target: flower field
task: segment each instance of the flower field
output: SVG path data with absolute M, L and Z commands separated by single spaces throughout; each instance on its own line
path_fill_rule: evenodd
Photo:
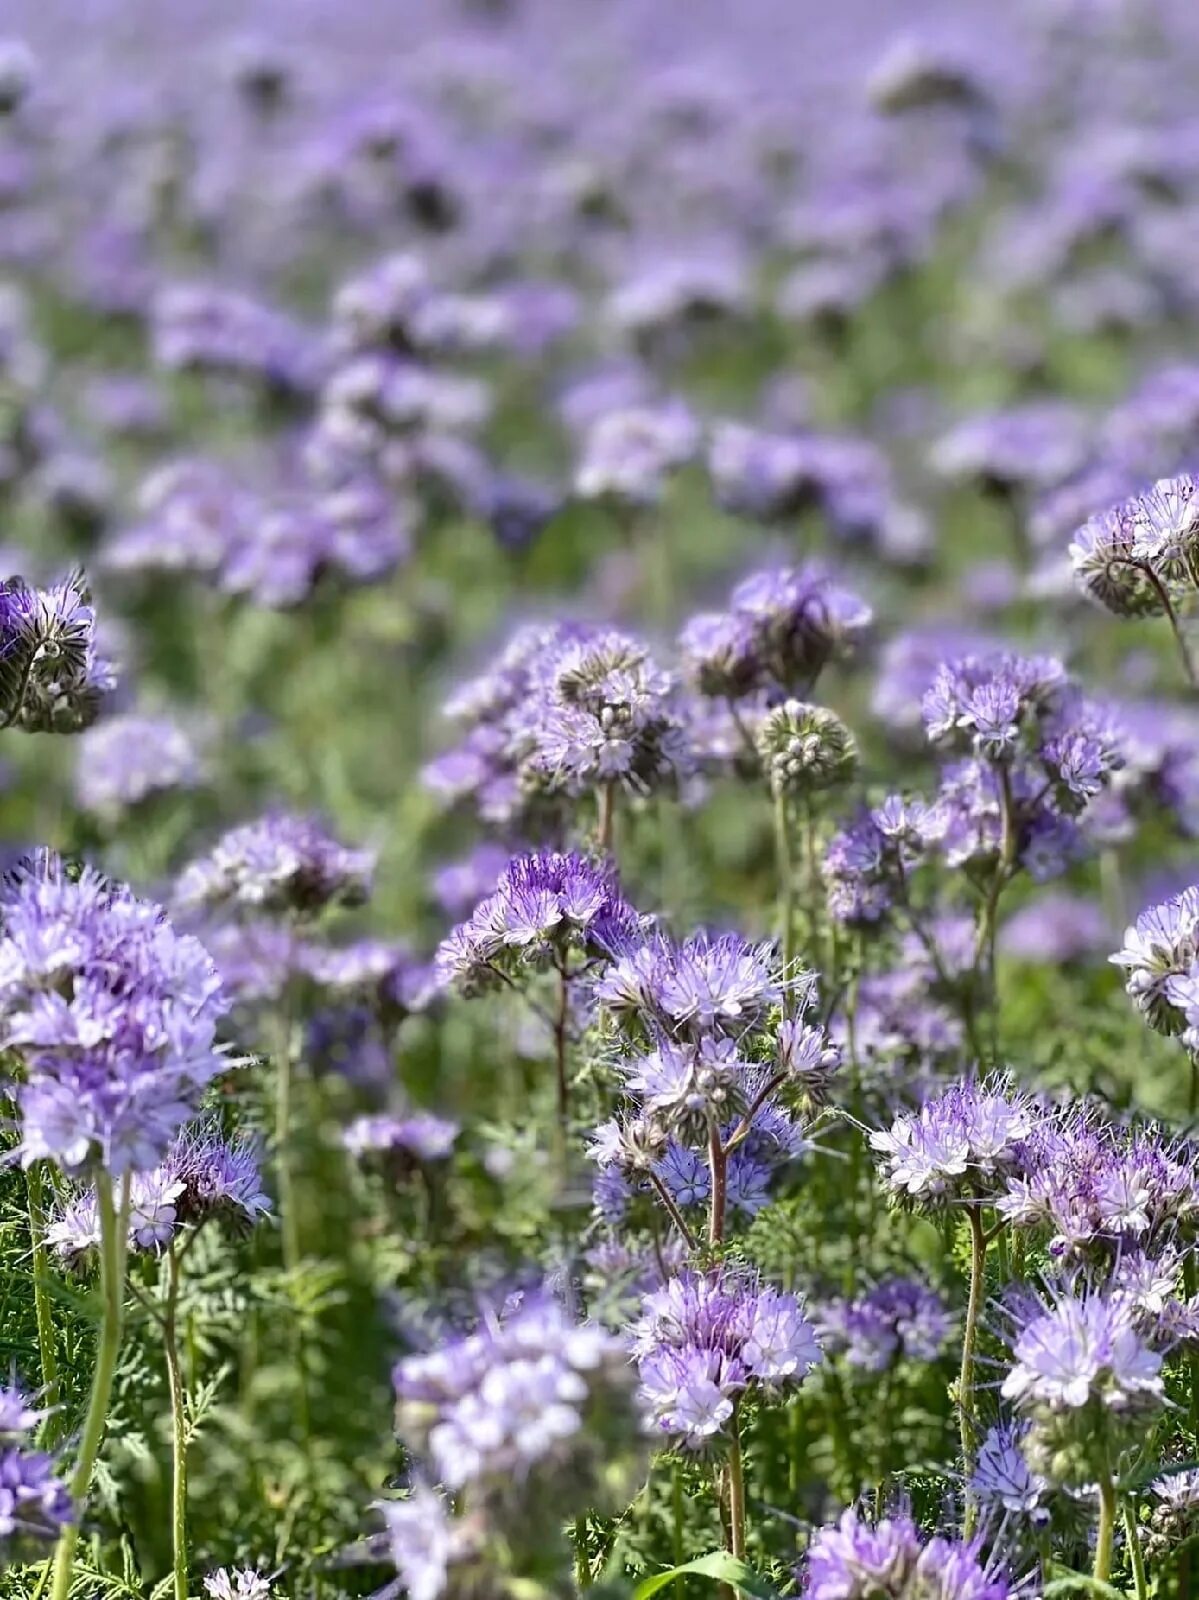
M 200 9 L 140 0 L 9 0 L 0 36 L 0 1600 L 735 1600 L 1186 1600 L 1199 1590 L 1199 12 L 1189 0 L 848 0 L 833 9 L 805 0 L 220 0 Z

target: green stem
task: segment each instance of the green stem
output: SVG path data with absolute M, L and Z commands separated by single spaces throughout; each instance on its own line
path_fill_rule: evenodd
M 598 825 L 598 841 L 600 849 L 607 855 L 612 855 L 614 850 L 616 798 L 616 785 L 611 782 L 604 782 L 597 791 Z
M 177 1314 L 180 1285 L 180 1259 L 173 1240 L 167 1254 L 167 1291 L 163 1320 L 163 1335 L 171 1404 L 173 1472 L 172 1487 L 172 1550 L 175 1600 L 188 1600 L 187 1505 L 187 1432 L 184 1385 L 179 1356 L 177 1333 Z
M 674 1566 L 681 1566 L 685 1559 L 685 1518 L 683 1477 L 681 1463 L 676 1460 L 672 1463 L 672 1551 Z
M 300 1258 L 300 1242 L 291 1149 L 293 1071 L 292 1048 L 292 1018 L 289 992 L 285 992 L 281 1005 L 276 1061 L 275 1139 L 284 1266 L 289 1273 L 295 1270 Z
M 46 1419 L 44 1438 L 47 1444 L 52 1444 L 57 1434 L 60 1396 L 55 1334 L 48 1283 L 48 1260 L 45 1243 L 45 1222 L 46 1212 L 44 1178 L 42 1163 L 35 1160 L 26 1171 L 27 1200 L 31 1242 L 35 1308 L 42 1383 L 42 1401 L 52 1414 Z
M 1192 1346 L 1188 1359 L 1189 1397 L 1189 1415 L 1192 1431 L 1199 1433 L 1199 1352 Z M 1184 1259 L 1183 1266 L 1184 1290 L 1188 1303 L 1193 1301 L 1196 1294 L 1197 1284 L 1197 1273 L 1193 1252 L 1189 1252 Z
M 729 1550 L 734 1558 L 743 1561 L 745 1557 L 746 1526 L 744 1468 L 741 1444 L 738 1407 L 735 1402 L 729 1425 L 729 1444 L 727 1462 L 727 1469 L 729 1496 Z
M 1131 1501 L 1125 1500 L 1123 1507 L 1123 1516 L 1126 1540 L 1134 1585 L 1135 1600 L 1148 1600 L 1148 1583 L 1138 1522 Z
M 964 1481 L 966 1485 L 964 1529 L 967 1537 L 972 1536 L 977 1520 L 977 1504 L 971 1485 L 976 1435 L 974 1404 L 974 1368 L 978 1326 L 983 1300 L 987 1243 L 980 1204 L 971 1204 L 967 1211 L 971 1237 L 970 1285 L 957 1396 Z
M 997 767 L 1000 791 L 1001 821 L 1001 837 L 1000 854 L 979 919 L 973 962 L 976 979 L 985 971 L 991 1015 L 992 1054 L 997 1056 L 998 987 L 996 965 L 996 942 L 999 900 L 1013 873 L 1019 844 L 1017 833 L 1010 770 L 1001 762 Z
M 112 1180 L 106 1172 L 99 1172 L 95 1182 L 101 1239 L 101 1291 L 103 1315 L 87 1415 L 70 1487 L 77 1514 L 81 1517 L 103 1438 L 123 1330 L 124 1292 L 130 1208 L 130 1176 L 123 1179 L 119 1209 L 114 1203 Z M 56 1549 L 51 1600 L 67 1600 L 71 1584 L 79 1527 L 78 1519 L 63 1530 Z
M 724 1241 L 727 1182 L 727 1157 L 722 1144 L 719 1128 L 713 1122 L 709 1129 L 710 1206 L 709 1219 L 708 1244 L 717 1249 Z
M 1099 1483 L 1099 1519 L 1093 1570 L 1093 1576 L 1097 1581 L 1107 1583 L 1110 1577 L 1112 1549 L 1116 1512 L 1116 1490 L 1110 1471 L 1106 1471 Z
M 795 939 L 794 871 L 790 847 L 789 822 L 785 794 L 777 789 L 774 798 L 774 809 L 776 872 L 778 883 L 778 916 L 784 975 L 786 979 L 792 975 L 796 960 Z M 790 1007 L 789 989 L 784 1004 Z
M 559 1170 L 565 1171 L 568 1147 L 569 1112 L 568 1055 L 569 983 L 567 972 L 564 967 L 559 969 L 557 1001 L 553 1019 L 557 1103 L 556 1142 L 555 1149 Z
M 586 1543 L 587 1520 L 585 1515 L 576 1519 L 574 1526 L 576 1588 L 580 1594 L 591 1587 L 591 1572 Z

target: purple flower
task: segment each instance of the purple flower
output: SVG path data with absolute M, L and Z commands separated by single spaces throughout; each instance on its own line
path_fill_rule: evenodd
M 696 457 L 701 443 L 700 428 L 688 408 L 678 400 L 661 404 L 635 407 L 604 413 L 589 427 L 575 471 L 575 492 L 581 499 L 608 499 L 637 510 L 655 505 L 662 499 L 668 477 Z
M 437 1600 L 446 1588 L 451 1565 L 467 1553 L 468 1539 L 441 1495 L 423 1484 L 417 1484 L 407 1500 L 379 1502 L 378 1509 L 385 1523 L 390 1554 L 409 1600 Z M 219 1596 L 214 1600 L 241 1600 L 237 1597 Z
M 1015 1225 L 1051 1228 L 1050 1252 L 1057 1257 L 1101 1246 L 1105 1255 L 1123 1251 L 1134 1241 L 1146 1247 L 1178 1228 L 1189 1228 L 1199 1213 L 1199 1191 L 1192 1176 L 1193 1156 L 1187 1144 L 1168 1141 L 1152 1127 L 1125 1133 L 1085 1115 L 1067 1112 L 1039 1120 L 1006 1181 L 1005 1192 L 996 1201 L 997 1209 Z
M 220 1218 L 238 1227 L 253 1225 L 272 1211 L 271 1201 L 263 1190 L 258 1150 L 253 1142 L 244 1138 L 226 1139 L 215 1127 L 195 1123 L 184 1130 L 166 1157 L 163 1169 L 179 1187 L 175 1205 L 181 1223 L 199 1222 L 211 1217 Z
M 512 859 L 513 851 L 503 844 L 493 841 L 482 841 L 466 857 L 438 868 L 433 874 L 431 882 L 433 894 L 441 910 L 450 916 L 461 918 L 470 913 L 475 906 L 494 891 L 504 870 Z
M 12 1563 L 37 1559 L 59 1536 L 65 1526 L 75 1522 L 76 1516 L 66 1485 L 56 1476 L 56 1464 L 52 1456 L 12 1443 L 0 1444 L 0 1561 L 6 1567 Z
M 958 424 L 938 442 L 931 457 L 935 470 L 943 477 L 957 481 L 969 480 L 997 492 L 1049 488 L 1064 481 L 1083 464 L 1087 448 L 1082 418 L 1074 407 L 1057 401 L 1037 401 L 996 413 L 973 416 Z
M 315 386 L 319 362 L 313 336 L 278 310 L 226 289 L 196 285 L 180 285 L 164 289 L 152 306 L 152 328 L 155 360 L 166 369 L 221 373 L 251 379 L 280 394 L 309 394 Z
M 343 846 L 330 836 L 314 818 L 272 813 L 226 833 L 210 854 L 192 863 L 181 875 L 175 894 L 182 906 L 212 906 L 230 904 L 273 912 L 316 913 L 333 904 L 359 904 L 368 897 L 374 865 L 374 852 Z
M 692 760 L 674 677 L 657 666 L 645 646 L 631 637 L 611 631 L 587 629 L 563 633 L 531 663 L 533 696 L 527 704 L 515 708 L 509 722 L 510 735 L 523 751 L 519 764 L 524 782 L 549 794 L 576 796 L 605 784 L 616 784 L 639 795 L 674 786 L 690 771 Z
M 1013 1589 L 995 1565 L 983 1562 L 979 1541 L 960 1543 L 936 1535 L 925 1544 L 915 1524 L 905 1514 L 870 1525 L 852 1508 L 845 1511 L 837 1524 L 820 1529 L 812 1540 L 802 1571 L 803 1600 L 915 1600 L 916 1595 L 940 1595 L 946 1600 L 1007 1600 Z
M 936 1360 L 953 1334 L 953 1318 L 939 1295 L 914 1279 L 889 1278 L 852 1301 L 834 1300 L 821 1308 L 817 1321 L 827 1351 L 843 1351 L 848 1365 L 871 1372 L 885 1372 L 900 1358 L 922 1361 Z
M 76 733 L 94 721 L 105 697 L 116 686 L 113 666 L 97 651 L 96 620 L 87 584 L 79 573 L 45 589 L 30 588 L 19 578 L 0 586 L 0 708 L 5 724 L 14 723 L 31 732 Z
M 256 604 L 277 610 L 302 604 L 324 580 L 333 577 L 345 584 L 374 583 L 396 568 L 409 554 L 411 534 L 403 513 L 392 496 L 375 479 L 360 475 L 324 493 L 265 508 L 228 552 L 220 574 L 221 587 L 231 593 L 249 595 Z
M 751 1385 L 769 1388 L 800 1382 L 821 1359 L 819 1346 L 799 1298 L 727 1270 L 702 1274 L 686 1272 L 643 1300 L 642 1314 L 631 1330 L 631 1345 L 641 1381 L 640 1394 L 656 1430 L 679 1438 L 688 1447 L 699 1448 L 727 1422 L 741 1393 Z
M 1014 1166 L 1021 1147 L 1036 1126 L 1037 1114 L 1033 1101 L 1003 1079 L 954 1085 L 926 1102 L 918 1112 L 902 1113 L 889 1128 L 871 1133 L 869 1143 L 879 1158 L 885 1184 L 892 1193 L 914 1202 L 943 1204 L 953 1200 L 974 1200 L 1000 1190 L 1004 1174 Z
M 754 573 L 736 585 L 731 598 L 731 613 L 746 620 L 751 628 L 765 684 L 788 692 L 808 692 L 826 663 L 848 654 L 872 621 L 871 609 L 857 596 L 839 585 L 824 566 L 814 562 L 800 568 L 770 568 Z
M 983 1504 L 995 1507 L 1001 1511 L 1022 1516 L 1033 1516 L 1039 1511 L 1049 1488 L 1048 1481 L 1029 1467 L 1020 1446 L 1027 1431 L 1026 1427 L 1004 1422 L 989 1428 L 979 1448 L 970 1483 L 973 1492 Z
M 2 908 L 4 933 L 0 941 L 0 1036 L 24 1063 L 24 1078 L 15 1091 L 21 1122 L 21 1153 L 26 1163 L 45 1156 L 74 1171 L 99 1163 L 113 1174 L 153 1168 L 207 1086 L 228 1065 L 215 1040 L 216 1026 L 225 1009 L 219 978 L 207 953 L 195 939 L 177 934 L 160 908 L 87 869 L 72 879 L 54 857 L 39 859 L 8 885 Z
M 1162 577 L 1171 581 L 1188 580 L 1193 586 L 1199 569 L 1199 481 L 1189 472 L 1176 477 L 1160 480 L 1142 494 L 1124 503 L 1123 512 L 1131 526 L 1133 558 L 1146 564 Z
M 142 484 L 136 501 L 142 521 L 109 537 L 102 552 L 103 565 L 112 572 L 192 572 L 210 574 L 218 571 L 229 553 L 248 539 L 263 510 L 256 497 L 238 484 L 223 465 L 202 458 L 173 461 L 155 470 Z
M 399 1431 L 429 1462 L 444 1486 L 456 1491 L 468 1486 L 485 1495 L 537 1473 L 547 1491 L 554 1473 L 566 1473 L 589 1450 L 588 1428 L 604 1436 L 621 1410 L 630 1419 L 631 1390 L 618 1341 L 597 1326 L 576 1324 L 552 1301 L 536 1297 L 503 1319 L 487 1318 L 475 1334 L 446 1343 L 429 1354 L 405 1357 L 394 1369 Z
M 460 1125 L 452 1119 L 441 1117 L 429 1112 L 414 1112 L 406 1115 L 383 1113 L 363 1115 L 355 1119 L 344 1129 L 342 1138 L 345 1148 L 353 1155 L 360 1158 L 377 1153 L 403 1153 L 425 1162 L 443 1159 L 449 1156 L 460 1132 Z
M 1190 994 L 1188 985 L 1199 958 L 1199 888 L 1190 888 L 1177 896 L 1144 910 L 1124 935 L 1124 946 L 1110 960 L 1126 972 L 1126 990 L 1151 1027 L 1160 1032 L 1176 1035 L 1189 1026 Z
M 1009 956 L 1034 964 L 1056 965 L 1092 959 L 1105 948 L 1109 931 L 1106 917 L 1097 901 L 1065 891 L 1049 891 L 1031 900 L 1003 923 L 1000 932 L 1000 948 Z
M 434 960 L 439 982 L 470 992 L 525 972 L 566 967 L 571 957 L 606 955 L 638 934 L 639 918 L 622 896 L 613 869 L 577 854 L 545 851 L 513 857 L 500 877 L 495 892 L 482 901 L 468 920 L 457 927 L 441 945 Z
M 104 720 L 84 733 L 79 742 L 75 789 L 79 805 L 86 811 L 115 816 L 156 794 L 197 786 L 201 779 L 200 763 L 190 738 L 177 724 L 166 718 L 128 714 Z
M 1115 615 L 1127 617 L 1160 614 L 1164 609 L 1163 600 L 1135 551 L 1136 531 L 1125 502 L 1093 514 L 1077 531 L 1069 547 L 1070 562 L 1077 582 L 1087 596 Z
M 1147 1346 L 1136 1328 L 1135 1309 L 1125 1301 L 1094 1293 L 1079 1293 L 1066 1289 L 1047 1303 L 1035 1302 L 1015 1339 L 1012 1368 L 1002 1384 L 1001 1394 L 1024 1413 L 1076 1411 L 1094 1402 L 1104 1411 L 1122 1413 L 1154 1411 L 1164 1402 L 1165 1394 L 1161 1375 L 1162 1357 Z
M 703 930 L 678 944 L 658 932 L 615 949 L 613 961 L 596 984 L 596 998 L 619 1019 L 673 1035 L 696 1037 L 713 1031 L 735 1037 L 761 1025 L 771 1007 L 778 1003 L 789 986 L 809 987 L 808 977 L 782 973 L 776 948 L 771 942 L 753 944 L 736 934 L 715 935 Z
M 263 1574 L 249 1568 L 233 1569 L 220 1568 L 205 1576 L 203 1583 L 206 1594 L 213 1600 L 270 1600 L 273 1593 L 271 1580 Z

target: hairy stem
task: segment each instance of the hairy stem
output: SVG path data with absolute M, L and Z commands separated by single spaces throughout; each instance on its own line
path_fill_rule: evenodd
M 729 1442 L 727 1462 L 727 1475 L 729 1495 L 729 1551 L 735 1559 L 745 1560 L 746 1527 L 744 1469 L 740 1432 L 738 1407 L 735 1401 L 729 1424 Z
M 300 1258 L 300 1243 L 291 1148 L 293 1071 L 292 1046 L 292 1018 L 290 997 L 286 992 L 281 1003 L 276 1052 L 275 1140 L 281 1229 L 284 1264 L 289 1272 L 294 1271 Z
M 35 1309 L 42 1384 L 42 1401 L 52 1414 L 46 1419 L 44 1438 L 47 1444 L 53 1443 L 58 1430 L 60 1394 L 55 1334 L 48 1283 L 48 1260 L 45 1243 L 45 1227 L 46 1209 L 43 1163 L 36 1161 L 26 1171 L 27 1200 L 31 1243 Z
M 561 1159 L 565 1162 L 569 1111 L 568 1060 L 569 979 L 564 967 L 559 969 L 558 993 L 553 1025 L 557 1098 L 557 1130 Z
M 724 1237 L 727 1183 L 727 1158 L 722 1143 L 719 1129 L 713 1121 L 709 1128 L 710 1208 L 708 1238 L 709 1245 L 715 1248 L 723 1243 Z
M 167 1289 L 163 1319 L 163 1341 L 168 1374 L 172 1424 L 172 1551 L 175 1600 L 188 1600 L 187 1503 L 187 1430 L 184 1386 L 177 1339 L 177 1314 L 180 1283 L 181 1261 L 173 1240 L 167 1255 Z
M 974 1397 L 974 1368 L 979 1319 L 983 1300 L 987 1243 L 980 1204 L 971 1204 L 967 1212 L 971 1238 L 970 1284 L 957 1395 L 965 1493 L 965 1531 L 967 1538 L 973 1533 L 977 1518 L 977 1504 L 970 1482 L 973 1470 L 976 1435 Z
M 615 832 L 616 786 L 611 782 L 604 782 L 597 791 L 598 827 L 598 842 L 601 849 L 610 856 L 613 852 Z
M 651 1183 L 658 1197 L 662 1202 L 678 1231 L 690 1250 L 695 1251 L 697 1244 L 696 1239 L 662 1180 L 654 1172 L 649 1173 Z
M 1099 1519 L 1093 1568 L 1093 1578 L 1106 1584 L 1110 1576 L 1113 1539 L 1116 1514 L 1116 1491 L 1111 1473 L 1107 1470 L 1099 1483 Z
M 101 1241 L 101 1276 L 102 1322 L 86 1419 L 69 1490 L 81 1518 L 105 1430 L 123 1328 L 125 1275 L 130 1207 L 130 1178 L 124 1177 L 119 1205 L 115 1202 L 111 1177 L 103 1170 L 97 1174 L 96 1189 Z M 51 1600 L 66 1600 L 71 1586 L 79 1528 L 78 1519 L 64 1529 L 56 1548 Z
M 784 977 L 789 978 L 792 974 L 796 958 L 795 941 L 794 869 L 790 847 L 789 822 L 785 795 L 779 789 L 774 795 L 774 816 L 779 935 L 783 964 Z M 790 990 L 786 989 L 784 1004 L 790 1006 Z
M 1123 1516 L 1126 1541 L 1134 1584 L 1135 1600 L 1147 1600 L 1149 1589 L 1138 1520 L 1131 1502 L 1126 1500 L 1123 1506 Z

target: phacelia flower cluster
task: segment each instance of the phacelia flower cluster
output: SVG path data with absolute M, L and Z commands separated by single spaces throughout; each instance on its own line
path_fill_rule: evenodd
M 179 725 L 167 717 L 130 714 L 105 719 L 81 736 L 76 774 L 76 796 L 83 810 L 115 819 L 153 796 L 198 786 L 203 772 L 193 741 Z
M 479 904 L 472 916 L 449 935 L 437 952 L 434 966 L 440 981 L 470 994 L 506 981 L 515 982 L 533 972 L 555 970 L 565 974 L 593 960 L 602 960 L 638 936 L 641 920 L 624 899 L 613 868 L 578 854 L 543 851 L 514 857 L 501 874 L 496 889 Z
M 337 841 L 313 818 L 274 812 L 224 834 L 210 854 L 191 863 L 180 877 L 175 895 L 183 907 L 226 906 L 275 913 L 314 915 L 330 906 L 361 904 L 369 895 L 375 855 L 368 850 L 350 848 Z
M 928 1362 L 938 1359 L 954 1332 L 954 1318 L 940 1295 L 916 1279 L 898 1278 L 886 1279 L 856 1298 L 832 1300 L 821 1305 L 816 1319 L 826 1354 L 842 1354 L 848 1365 L 870 1373 L 884 1373 L 901 1360 Z
M 654 1430 L 692 1449 L 702 1449 L 729 1424 L 739 1399 L 751 1388 L 774 1391 L 800 1383 L 821 1359 L 821 1350 L 800 1298 L 727 1269 L 704 1273 L 686 1272 L 647 1296 L 631 1332 L 631 1345 L 640 1378 L 640 1395 Z
M 30 732 L 76 733 L 94 721 L 104 699 L 115 686 L 115 671 L 98 647 L 95 614 L 84 578 L 77 574 L 46 589 L 32 588 L 17 577 L 0 586 L 0 726 L 17 725 Z
M 1138 1011 L 1155 1031 L 1180 1038 L 1191 1051 L 1199 1047 L 1199 888 L 1189 888 L 1182 893 L 1145 910 L 1125 932 L 1123 948 L 1110 959 L 1126 973 L 1126 989 Z
M 227 1140 L 213 1128 L 197 1122 L 183 1131 L 158 1167 L 132 1175 L 128 1240 L 130 1250 L 160 1252 L 183 1228 L 217 1220 L 235 1233 L 247 1230 L 272 1211 L 271 1201 L 263 1189 L 257 1150 L 248 1140 Z M 100 1219 L 95 1190 L 88 1188 L 62 1199 L 46 1230 L 47 1243 L 69 1270 L 80 1271 L 94 1267 L 101 1242 Z
M 812 1542 L 801 1572 L 804 1600 L 921 1600 L 930 1594 L 960 1600 L 1007 1600 L 1014 1590 L 1000 1568 L 984 1560 L 980 1541 L 955 1541 L 938 1535 L 926 1541 L 908 1515 L 897 1515 L 871 1525 L 853 1508 L 846 1510 L 837 1523 L 819 1530 Z
M 596 1325 L 575 1323 L 553 1299 L 535 1295 L 521 1298 L 503 1317 L 487 1314 L 476 1331 L 423 1354 L 404 1357 L 394 1369 L 398 1430 L 409 1448 L 444 1487 L 460 1497 L 465 1510 L 456 1514 L 430 1490 L 418 1488 L 415 1501 L 427 1514 L 418 1520 L 393 1501 L 382 1508 L 398 1568 L 418 1579 L 422 1592 L 437 1595 L 446 1581 L 446 1569 L 475 1554 L 490 1537 L 502 1540 L 516 1568 L 539 1561 L 548 1546 L 559 1547 L 562 1523 L 582 1507 L 615 1506 L 627 1491 L 642 1455 L 632 1377 L 621 1342 Z
M 727 612 L 702 614 L 692 619 L 681 636 L 680 647 L 688 676 L 702 695 L 740 700 L 764 691 L 773 697 L 809 694 L 826 665 L 849 654 L 873 620 L 869 605 L 839 583 L 823 565 L 813 562 L 799 568 L 768 568 L 748 576 L 734 589 Z
M 1199 481 L 1190 472 L 1159 481 L 1090 517 L 1076 533 L 1070 547 L 1071 564 L 1081 589 L 1093 600 L 1118 616 L 1159 615 L 1199 587 Z
M 174 930 L 161 908 L 86 868 L 73 875 L 56 857 L 36 859 L 9 882 L 0 901 L 0 1038 L 20 1063 L 14 1091 L 21 1125 L 21 1156 L 26 1163 L 45 1157 L 76 1173 L 98 1164 L 113 1174 L 153 1169 L 197 1104 L 205 1087 L 229 1065 L 216 1040 L 216 1027 L 226 1008 L 217 971 L 201 943 Z
M 934 1207 L 965 1201 L 976 1202 L 1001 1194 L 1006 1176 L 1018 1163 L 1021 1150 L 1037 1124 L 1039 1113 L 1034 1101 L 1002 1079 L 955 1084 L 925 1102 L 918 1111 L 901 1113 L 889 1127 L 870 1134 L 870 1145 L 877 1155 L 884 1182 L 890 1194 L 912 1205 Z

